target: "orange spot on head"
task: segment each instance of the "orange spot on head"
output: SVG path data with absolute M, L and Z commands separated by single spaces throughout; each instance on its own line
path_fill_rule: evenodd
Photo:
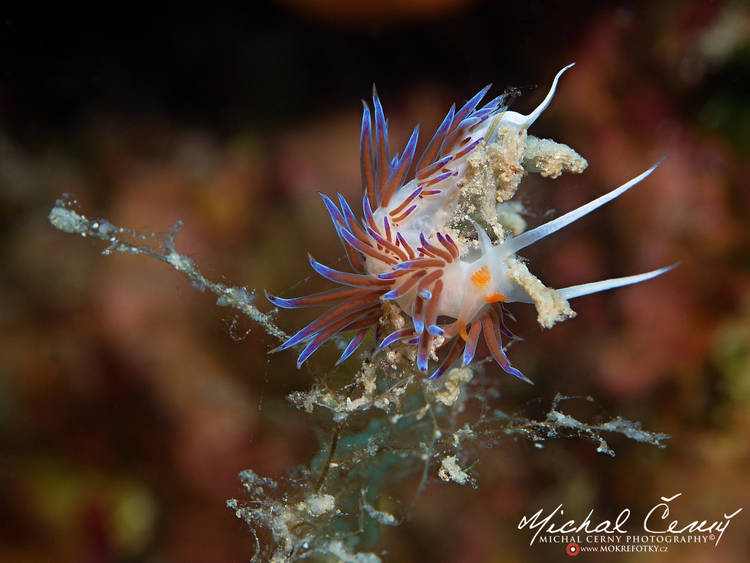
M 491 279 L 491 275 L 488 268 L 485 266 L 483 266 L 471 274 L 470 278 L 471 280 L 477 288 L 481 288 L 487 285 Z
M 505 296 L 502 294 L 495 292 L 493 292 L 485 298 L 486 302 L 489 303 L 505 302 Z

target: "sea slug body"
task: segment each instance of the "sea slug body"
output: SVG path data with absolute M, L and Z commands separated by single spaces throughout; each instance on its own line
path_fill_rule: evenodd
M 427 374 L 429 358 L 437 350 L 448 349 L 430 378 L 439 378 L 460 356 L 463 367 L 472 363 L 481 336 L 495 361 L 506 372 L 526 381 L 531 382 L 510 364 L 503 348 L 503 338 L 513 338 L 503 319 L 510 315 L 504 304 L 516 302 L 536 304 L 544 327 L 574 315 L 566 300 L 644 281 L 668 271 L 672 266 L 640 274 L 549 291 L 564 306 L 551 320 L 542 321 L 541 300 L 533 286 L 548 290 L 514 258 L 518 251 L 557 231 L 617 197 L 653 173 L 658 163 L 623 185 L 582 206 L 529 231 L 493 243 L 487 232 L 469 218 L 478 239 L 472 245 L 451 236 L 450 232 L 472 157 L 508 131 L 523 141 L 528 129 L 552 101 L 560 77 L 572 64 L 559 71 L 545 99 L 529 116 L 506 110 L 502 95 L 478 107 L 490 86 L 481 90 L 458 110 L 452 106 L 418 159 L 415 154 L 420 129 L 417 125 L 401 153 L 390 155 L 386 119 L 377 93 L 373 93 L 373 111 L 364 103 L 360 143 L 360 159 L 363 193 L 361 221 L 341 194 L 334 199 L 321 194 L 353 272 L 337 271 L 309 258 L 313 270 L 341 287 L 304 297 L 286 299 L 266 294 L 270 302 L 279 307 L 290 308 L 331 305 L 328 311 L 299 331 L 273 351 L 304 345 L 297 362 L 299 368 L 325 341 L 341 333 L 354 333 L 338 363 L 352 355 L 381 317 L 384 302 L 394 302 L 411 320 L 411 325 L 394 331 L 378 342 L 379 349 L 401 342 L 417 347 L 417 368 Z M 533 283 L 524 283 L 519 267 Z

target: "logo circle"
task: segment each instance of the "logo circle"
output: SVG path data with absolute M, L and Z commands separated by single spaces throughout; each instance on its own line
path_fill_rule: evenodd
M 570 542 L 566 547 L 566 552 L 569 556 L 573 557 L 579 555 L 580 551 L 580 549 L 577 543 L 573 542 Z

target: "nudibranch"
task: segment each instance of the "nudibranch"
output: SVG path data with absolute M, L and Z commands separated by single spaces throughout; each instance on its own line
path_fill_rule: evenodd
M 431 378 L 437 378 L 456 362 L 460 354 L 463 367 L 472 363 L 481 336 L 495 361 L 504 371 L 530 383 L 520 371 L 511 366 L 504 350 L 503 338 L 513 338 L 504 321 L 510 314 L 505 305 L 514 302 L 541 304 L 529 285 L 519 282 L 517 252 L 570 224 L 617 197 L 650 175 L 659 163 L 619 187 L 570 212 L 516 236 L 495 230 L 495 243 L 485 230 L 464 213 L 464 223 L 471 225 L 476 238 L 462 237 L 450 226 L 455 225 L 461 190 L 466 184 L 474 155 L 498 139 L 499 132 L 525 140 L 527 130 L 551 103 L 560 77 L 572 64 L 558 72 L 544 101 L 528 116 L 507 109 L 502 95 L 478 106 L 489 89 L 488 85 L 458 109 L 453 105 L 418 158 L 416 152 L 420 126 L 416 126 L 401 154 L 390 155 L 387 124 L 378 94 L 373 90 L 373 111 L 364 103 L 360 142 L 360 161 L 363 192 L 361 221 L 341 194 L 335 199 L 321 195 L 353 272 L 337 271 L 309 257 L 310 265 L 319 275 L 341 286 L 335 289 L 298 298 L 282 298 L 266 294 L 270 302 L 282 309 L 330 305 L 328 311 L 292 336 L 274 351 L 304 345 L 296 363 L 299 368 L 324 342 L 341 333 L 354 334 L 337 363 L 344 361 L 361 345 L 369 330 L 379 324 L 385 303 L 395 303 L 411 320 L 410 325 L 396 329 L 377 343 L 379 350 L 399 342 L 416 347 L 417 369 L 427 374 L 429 358 L 437 358 L 436 351 L 447 349 Z M 575 315 L 566 303 L 570 299 L 647 280 L 670 270 L 671 266 L 636 275 L 594 282 L 552 291 L 568 311 L 563 318 Z M 521 177 L 524 171 L 511 163 L 512 172 Z M 539 287 L 545 287 L 521 266 Z

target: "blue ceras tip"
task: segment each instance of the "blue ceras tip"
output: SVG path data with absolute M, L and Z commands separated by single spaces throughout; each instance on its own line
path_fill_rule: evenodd
M 445 333 L 443 329 L 436 325 L 430 325 L 427 330 L 428 330 L 428 333 L 434 336 L 443 336 Z

